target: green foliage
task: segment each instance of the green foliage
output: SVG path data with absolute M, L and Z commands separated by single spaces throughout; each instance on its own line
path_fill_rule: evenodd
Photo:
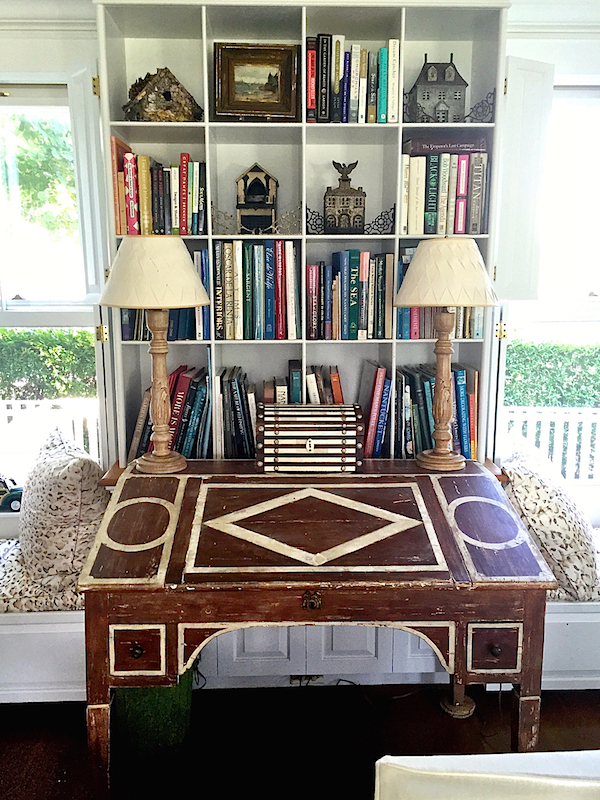
M 600 407 L 600 345 L 579 346 L 553 343 L 533 343 L 516 340 L 507 344 L 505 392 L 504 404 L 510 406 L 529 406 Z
M 78 221 L 73 156 L 73 148 L 69 124 L 56 119 L 32 116 L 28 114 L 14 114 L 6 121 L 12 124 L 12 132 L 14 152 L 10 154 L 10 160 L 15 160 L 11 167 L 17 174 L 23 219 L 42 226 L 51 233 L 74 236 L 78 229 Z M 9 154 L 0 152 L 0 160 L 5 162 L 2 177 L 6 193 L 10 193 L 9 170 Z
M 37 400 L 42 399 L 55 399 L 61 397 L 96 397 L 94 336 L 91 331 L 50 328 L 46 329 L 26 329 L 0 328 L 0 398 L 5 399 Z

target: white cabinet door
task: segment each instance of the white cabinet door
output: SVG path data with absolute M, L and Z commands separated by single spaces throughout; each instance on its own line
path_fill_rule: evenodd
M 323 626 L 307 627 L 306 674 L 341 674 L 388 673 L 392 672 L 392 629 L 371 626 L 331 625 Z
M 305 629 L 301 626 L 294 627 L 280 626 L 246 628 L 222 634 L 215 638 L 217 656 L 218 676 L 252 676 L 305 674 Z M 213 643 L 209 643 L 206 647 L 210 647 Z
M 537 223 L 540 203 L 539 194 L 548 117 L 551 109 L 554 65 L 509 56 L 507 60 L 506 95 L 502 123 L 500 198 L 500 210 L 498 224 L 495 290 L 501 300 L 526 300 L 537 299 L 539 266 L 539 233 Z

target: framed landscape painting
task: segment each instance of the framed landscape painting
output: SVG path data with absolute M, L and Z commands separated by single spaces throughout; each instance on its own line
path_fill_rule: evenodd
M 294 45 L 229 44 L 217 42 L 214 46 L 215 76 L 215 120 L 253 120 L 296 121 L 298 117 L 298 47 Z

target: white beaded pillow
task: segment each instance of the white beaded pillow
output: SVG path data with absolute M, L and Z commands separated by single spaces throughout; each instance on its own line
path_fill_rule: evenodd
M 598 598 L 598 577 L 592 527 L 587 517 L 568 493 L 560 478 L 554 477 L 535 461 L 522 454 L 518 454 L 502 462 L 502 468 L 511 481 L 506 487 L 507 495 L 537 543 L 560 587 L 556 597 L 584 601 Z
M 84 451 L 56 430 L 50 436 L 41 449 L 37 460 L 24 485 L 20 525 L 20 541 L 24 562 L 30 577 L 43 583 L 49 582 L 56 589 L 56 576 L 60 576 L 60 585 L 62 589 L 75 584 L 107 505 L 110 493 L 98 483 L 102 474 L 100 466 Z

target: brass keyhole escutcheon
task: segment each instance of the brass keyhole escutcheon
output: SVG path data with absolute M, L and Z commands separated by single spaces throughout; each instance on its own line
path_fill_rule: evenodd
M 320 592 L 316 592 L 306 591 L 303 596 L 302 601 L 302 609 L 312 610 L 321 609 L 322 601 Z
M 314 442 L 311 437 L 306 440 L 305 447 L 306 451 L 310 453 L 314 452 L 315 448 Z

